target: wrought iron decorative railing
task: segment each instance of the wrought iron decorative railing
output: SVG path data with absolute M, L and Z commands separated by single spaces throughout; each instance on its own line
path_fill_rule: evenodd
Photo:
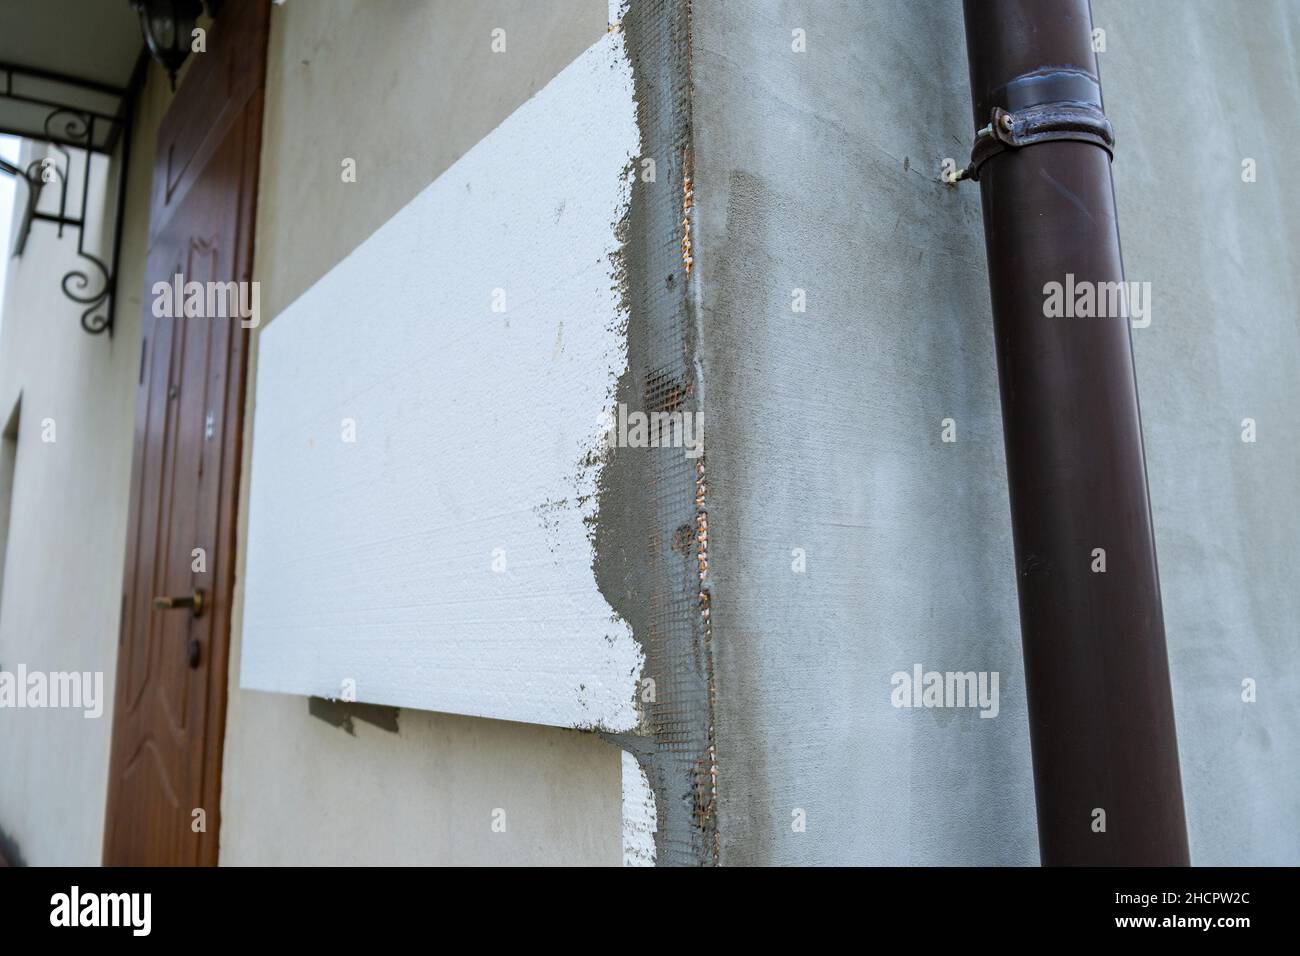
M 76 254 L 83 264 L 67 271 L 60 282 L 64 295 L 81 309 L 80 326 L 90 334 L 112 333 L 115 307 L 116 279 L 122 232 L 122 215 L 128 165 L 132 97 L 127 90 L 86 83 L 78 79 L 7 64 L 0 64 L 0 98 L 23 104 L 31 111 L 48 110 L 38 130 L 29 122 L 25 128 L 0 128 L 0 132 L 7 132 L 48 143 L 51 151 L 22 168 L 0 160 L 0 169 L 27 184 L 26 197 L 12 254 L 22 255 L 34 222 L 52 223 L 61 239 L 67 229 L 77 232 Z M 103 233 L 111 226 L 111 249 L 94 253 L 87 248 L 88 206 L 98 198 L 92 194 L 92 171 L 96 156 L 104 156 L 109 174 L 105 178 Z M 70 105 L 53 98 L 50 91 L 84 92 L 102 101 L 117 101 L 117 113 L 105 112 L 83 104 Z M 57 185 L 57 203 L 42 203 L 48 187 Z M 69 194 L 74 174 L 80 177 L 80 189 Z

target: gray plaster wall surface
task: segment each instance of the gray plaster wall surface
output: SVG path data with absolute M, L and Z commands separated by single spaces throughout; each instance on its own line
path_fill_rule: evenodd
M 812 2 L 693 4 L 695 232 L 704 359 L 721 863 L 1037 864 L 1035 813 L 998 391 L 978 187 L 942 184 L 941 160 L 965 161 L 973 134 L 960 3 Z M 1300 864 L 1300 684 L 1296 661 L 1300 525 L 1295 410 L 1299 396 L 1296 198 L 1284 172 L 1300 146 L 1297 59 L 1300 7 L 1287 2 L 1095 2 L 1094 23 L 1108 32 L 1100 70 L 1118 142 L 1114 171 L 1128 278 L 1152 282 L 1153 324 L 1134 333 L 1193 862 L 1198 864 Z M 926 670 L 998 672 L 999 716 L 983 720 L 976 709 L 903 709 L 891 705 L 891 675 L 920 663 Z M 1258 441 L 1242 443 L 1242 418 L 1257 420 Z M 1244 157 L 1257 160 L 1258 181 L 1241 182 Z M 1257 681 L 1257 702 L 1242 701 L 1245 678 Z M 806 31 L 806 51 L 791 50 L 794 29 Z M 942 441 L 943 419 L 953 419 L 957 441 Z M 796 289 L 806 294 L 807 312 L 794 311 Z
M 608 6 L 602 1 L 360 4 L 349 0 L 272 7 L 254 278 L 260 281 L 265 329 L 276 315 L 607 31 Z M 621 749 L 589 733 L 408 710 L 351 718 L 297 696 L 245 691 L 238 688 L 243 591 L 236 592 L 223 779 L 220 859 L 223 864 L 618 864 L 622 861 Z M 249 402 L 255 393 L 257 334 L 250 353 Z M 505 29 L 506 52 L 491 53 L 492 30 Z M 341 181 L 343 159 L 356 160 L 356 182 Z M 496 810 L 505 810 L 505 832 L 493 831 Z M 240 581 L 247 524 L 240 525 Z M 252 441 L 245 438 L 245 476 Z
M 1151 327 L 1133 332 L 1164 605 L 1192 861 L 1201 865 L 1300 865 L 1300 505 L 1300 420 L 1300 205 L 1290 168 L 1300 151 L 1300 5 L 1293 0 L 1212 2 L 1094 0 L 1094 21 L 1107 29 L 1108 52 L 1100 58 L 1107 107 L 1122 146 L 1113 168 L 1127 278 L 1151 283 L 1154 305 Z M 1244 159 L 1255 160 L 1256 182 L 1242 182 Z M 1244 418 L 1256 422 L 1256 441 L 1242 442 Z M 1255 681 L 1256 703 L 1243 703 L 1243 680 Z

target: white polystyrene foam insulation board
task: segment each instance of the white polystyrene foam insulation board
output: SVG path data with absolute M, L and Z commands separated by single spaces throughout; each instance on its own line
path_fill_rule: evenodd
M 597 465 L 589 464 L 626 361 L 626 317 L 615 278 L 616 226 L 630 202 L 630 161 L 640 153 L 631 73 L 620 31 L 594 44 L 269 324 L 260 336 L 256 383 L 240 683 L 243 688 L 322 696 L 551 725 L 630 730 L 638 723 L 634 698 L 643 660 L 639 644 L 596 587 L 588 522 L 596 510 Z M 356 440 L 344 441 L 350 419 Z

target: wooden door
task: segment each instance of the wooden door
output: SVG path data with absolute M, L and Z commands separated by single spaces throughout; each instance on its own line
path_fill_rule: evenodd
M 155 317 L 153 286 L 180 274 L 185 282 L 250 282 L 268 4 L 254 0 L 227 0 L 208 32 L 207 52 L 196 56 L 161 125 L 153 178 L 131 496 L 104 850 L 107 865 L 213 865 L 217 862 L 221 756 L 224 728 L 247 330 L 237 316 Z M 158 598 L 185 598 L 201 592 L 203 608 L 156 608 Z

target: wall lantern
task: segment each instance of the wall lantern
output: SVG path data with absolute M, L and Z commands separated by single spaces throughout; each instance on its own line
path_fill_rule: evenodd
M 131 0 L 131 6 L 137 12 L 146 44 L 153 59 L 167 70 L 174 91 L 176 74 L 191 51 L 192 34 L 203 8 L 202 0 Z

